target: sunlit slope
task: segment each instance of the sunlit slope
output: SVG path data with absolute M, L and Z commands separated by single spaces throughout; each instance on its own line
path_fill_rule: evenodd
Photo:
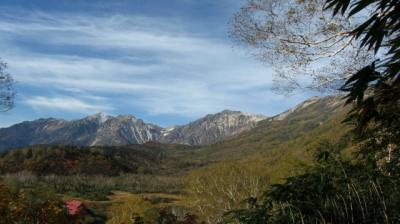
M 282 183 L 289 177 L 302 173 L 313 164 L 313 155 L 316 150 L 326 148 L 327 144 L 334 145 L 341 149 L 350 146 L 350 138 L 348 132 L 349 126 L 342 124 L 345 112 L 344 110 L 334 114 L 316 127 L 307 131 L 297 127 L 277 129 L 281 131 L 288 130 L 300 130 L 299 135 L 288 140 L 280 143 L 281 139 L 267 135 L 263 138 L 254 133 L 250 132 L 240 137 L 242 141 L 230 140 L 239 145 L 230 150 L 227 146 L 234 146 L 232 142 L 228 141 L 224 142 L 219 146 L 225 146 L 219 149 L 214 145 L 212 149 L 218 151 L 208 154 L 208 158 L 214 159 L 215 163 L 204 167 L 193 170 L 187 173 L 185 180 L 185 188 L 187 195 L 188 204 L 197 210 L 201 218 L 211 220 L 217 222 L 227 209 L 241 209 L 247 206 L 242 202 L 251 197 L 258 197 L 265 193 L 265 191 L 275 184 Z M 247 154 L 237 151 L 241 149 L 249 149 Z M 267 130 L 263 130 L 261 126 L 259 130 L 265 133 L 271 133 Z M 267 141 L 275 140 L 273 145 L 268 145 Z M 249 139 L 257 139 L 258 142 L 249 142 Z M 273 125 L 265 127 L 275 127 Z M 251 148 L 253 147 L 263 147 L 261 148 Z
M 202 148 L 202 155 L 209 160 L 214 161 L 236 159 L 240 159 L 259 154 L 264 154 L 280 147 L 288 142 L 297 138 L 301 141 L 304 135 L 313 131 L 318 135 L 324 135 L 324 132 L 342 132 L 341 127 L 341 122 L 346 112 L 340 97 L 326 97 L 324 98 L 312 98 L 304 102 L 291 110 L 269 119 L 261 122 L 259 126 L 249 131 L 222 141 Z M 310 143 L 316 141 L 316 139 L 307 139 Z M 331 125 L 332 119 L 337 120 L 335 124 Z

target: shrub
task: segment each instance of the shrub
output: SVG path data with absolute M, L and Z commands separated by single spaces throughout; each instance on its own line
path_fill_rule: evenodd
M 67 223 L 67 217 L 63 207 L 63 203 L 54 195 L 46 192 L 43 192 L 28 190 L 13 192 L 8 188 L 4 184 L 0 183 L 0 217 L 1 215 L 0 223 L 8 224 L 9 223 Z

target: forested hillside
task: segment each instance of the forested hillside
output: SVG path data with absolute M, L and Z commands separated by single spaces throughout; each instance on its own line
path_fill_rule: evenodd
M 155 143 L 147 143 L 139 145 L 133 145 L 122 147 L 81 147 L 57 145 L 41 145 L 6 151 L 0 155 L 0 173 L 13 173 L 25 171 L 31 172 L 38 175 L 47 175 L 52 174 L 65 176 L 78 174 L 85 175 L 99 175 L 114 176 L 125 173 L 138 174 L 156 174 L 160 175 L 177 174 L 201 165 L 191 160 L 195 147 L 180 145 L 167 145 Z

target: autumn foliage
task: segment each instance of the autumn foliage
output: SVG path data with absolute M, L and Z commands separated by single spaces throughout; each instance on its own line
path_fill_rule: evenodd
M 48 195 L 47 193 L 31 191 L 27 190 L 15 192 L 0 183 L 0 218 L 1 216 L 0 223 L 8 224 L 9 223 L 67 223 L 67 218 L 62 202 L 52 195 Z

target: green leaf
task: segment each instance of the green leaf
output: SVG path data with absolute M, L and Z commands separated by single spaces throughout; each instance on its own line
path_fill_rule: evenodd
M 364 9 L 369 5 L 376 2 L 376 0 L 361 0 L 357 2 L 352 5 L 352 8 L 350 12 L 349 13 L 348 17 L 350 17 Z

